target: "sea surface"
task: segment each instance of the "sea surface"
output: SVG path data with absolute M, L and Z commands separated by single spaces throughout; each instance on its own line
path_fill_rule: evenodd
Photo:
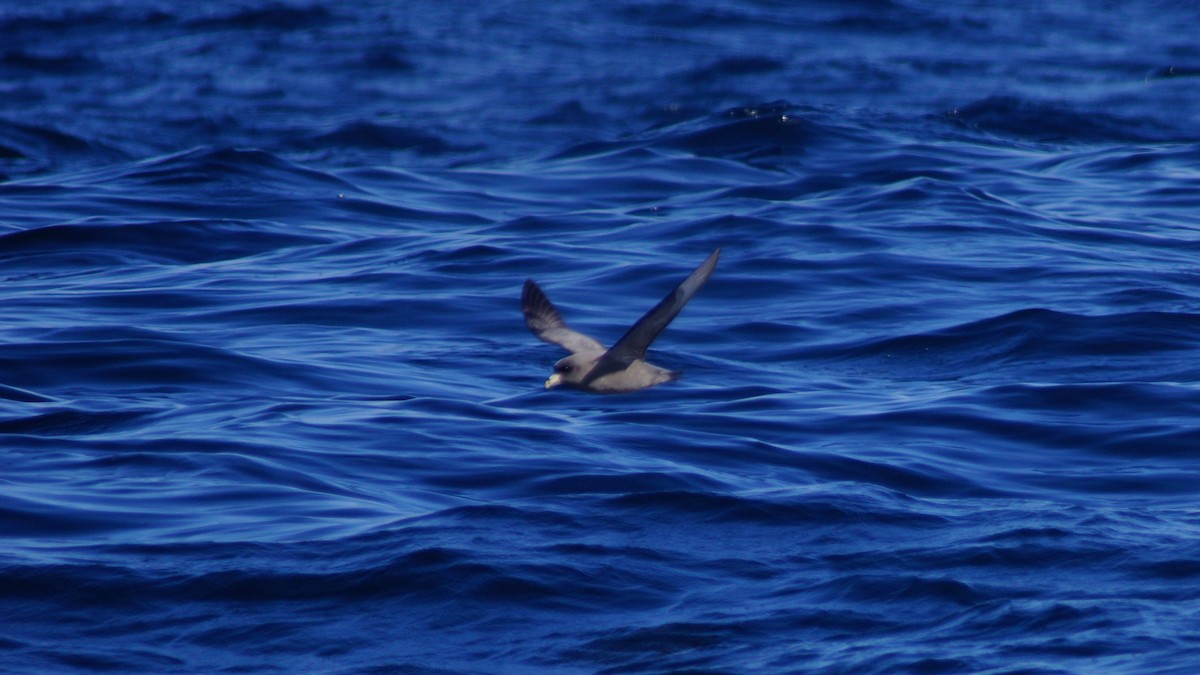
M 613 2 L 0 0 L 0 672 L 571 673 L 1194 673 L 1200 664 L 1200 155 L 1200 7 L 1191 2 L 1100 0 L 1038 2 L 619 0 Z M 518 308 L 523 281 L 535 278 L 573 326 L 609 344 L 719 246 L 716 274 L 650 349 L 653 363 L 685 373 L 680 381 L 626 396 L 599 396 L 542 388 L 561 351 L 530 334 Z

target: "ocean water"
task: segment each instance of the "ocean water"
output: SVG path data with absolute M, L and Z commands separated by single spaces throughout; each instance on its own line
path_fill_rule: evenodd
M 1093 0 L 1020 4 L 910 0 L 519 2 L 7 0 L 0 4 L 0 670 L 7 672 L 341 672 L 350 673 L 889 672 L 1190 673 L 1200 664 L 1200 53 L 1192 2 Z M 653 362 L 685 373 L 681 381 L 623 397 L 542 389 L 559 351 L 528 333 L 518 307 L 523 280 L 535 278 L 574 326 L 609 344 L 718 246 L 723 258 L 709 283 L 651 348 Z

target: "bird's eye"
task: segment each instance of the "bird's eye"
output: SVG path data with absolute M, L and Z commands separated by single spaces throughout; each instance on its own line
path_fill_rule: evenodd
M 563 364 L 557 367 L 558 372 L 563 373 L 567 373 L 571 371 L 572 367 L 570 364 Z

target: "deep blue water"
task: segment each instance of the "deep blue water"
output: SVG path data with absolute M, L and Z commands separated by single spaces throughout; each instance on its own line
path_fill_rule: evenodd
M 154 672 L 1193 672 L 1200 659 L 1200 126 L 1200 8 L 1181 2 L 944 3 L 918 0 L 519 2 L 169 2 L 165 0 L 3 1 L 0 18 L 0 670 Z M 714 277 L 651 349 L 654 363 L 686 373 L 681 381 L 636 394 L 605 397 L 541 389 L 559 352 L 527 332 L 517 304 L 524 279 L 536 278 L 573 325 L 609 343 L 719 245 L 724 252 Z

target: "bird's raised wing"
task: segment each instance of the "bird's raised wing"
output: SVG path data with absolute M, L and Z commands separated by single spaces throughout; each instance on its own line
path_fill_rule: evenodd
M 604 360 L 627 364 L 635 360 L 644 358 L 647 348 L 678 314 L 699 289 L 709 278 L 716 266 L 720 252 L 719 247 L 671 293 L 636 322 L 614 345 L 604 356 Z
M 601 343 L 590 337 L 569 328 L 554 306 L 534 281 L 527 279 L 524 285 L 521 301 L 522 311 L 528 326 L 535 336 L 546 342 L 558 345 L 572 353 L 591 351 L 603 351 L 604 347 Z

